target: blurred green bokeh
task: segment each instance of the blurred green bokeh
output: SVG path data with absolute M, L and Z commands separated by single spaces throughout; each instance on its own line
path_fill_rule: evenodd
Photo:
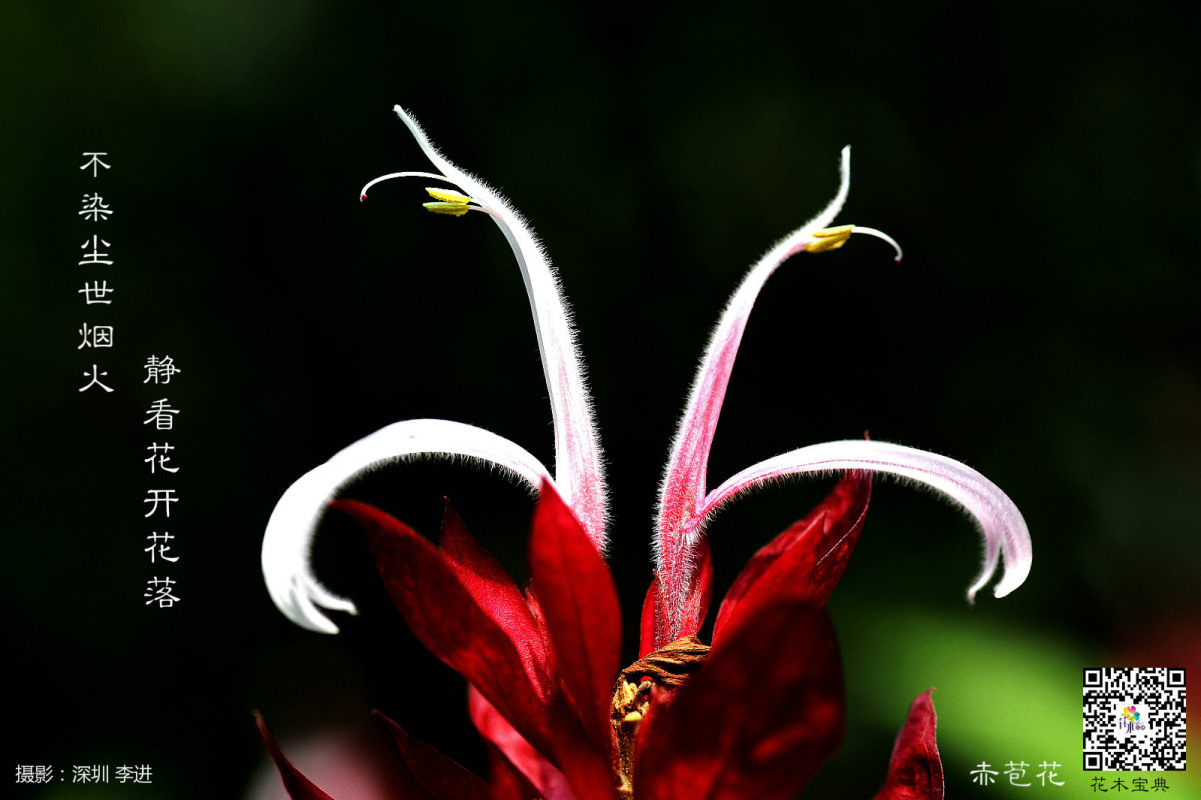
M 1079 683 L 1083 666 L 1184 666 L 1201 675 L 1201 339 L 1198 335 L 1201 152 L 1196 3 L 883 3 L 698 5 L 685 14 L 625 5 L 194 2 L 9 0 L 0 7 L 0 91 L 2 368 L 10 386 L 0 414 L 0 444 L 9 455 L 2 584 L 11 615 L 3 646 L 17 667 L 7 704 L 8 764 L 151 764 L 152 786 L 17 786 L 28 798 L 241 797 L 263 757 L 249 712 L 260 707 L 284 740 L 365 721 L 374 706 L 477 769 L 483 754 L 468 734 L 460 680 L 423 652 L 388 605 L 355 527 L 331 518 L 318 541 L 317 572 L 363 608 L 335 639 L 294 629 L 271 607 L 258 570 L 261 530 L 277 497 L 293 480 L 347 444 L 397 419 L 440 416 L 495 430 L 550 462 L 549 414 L 525 298 L 505 244 L 483 220 L 427 218 L 420 183 L 383 185 L 362 205 L 357 189 L 376 174 L 426 166 L 389 109 L 410 107 L 449 157 L 503 190 L 536 225 L 562 274 L 589 369 L 613 487 L 613 562 L 631 631 L 649 577 L 650 515 L 667 444 L 709 329 L 746 265 L 833 195 L 839 148 L 854 145 L 852 195 L 841 220 L 887 229 L 907 250 L 902 267 L 871 239 L 779 271 L 758 304 L 745 337 L 709 468 L 715 480 L 796 445 L 863 435 L 941 452 L 976 466 L 1014 497 L 1032 529 L 1036 556 L 1030 581 L 1008 599 L 963 602 L 980 549 L 968 522 L 927 496 L 882 482 L 855 559 L 831 604 L 843 645 L 848 687 L 848 742 L 804 796 L 869 797 L 882 781 L 892 740 L 912 698 L 933 685 L 951 796 L 1085 796 L 1093 776 L 1080 770 Z M 432 534 L 447 494 L 482 541 L 519 573 L 530 504 L 517 488 L 454 466 L 425 464 L 376 473 L 348 491 Z M 145 411 L 160 396 L 182 409 L 173 432 L 180 503 L 172 521 L 181 603 L 168 611 L 146 608 Z M 824 483 L 773 489 L 724 511 L 711 529 L 720 592 L 754 550 L 820 499 Z M 968 772 L 981 761 L 1058 761 L 1063 788 L 974 787 Z M 98 229 L 117 262 L 96 276 L 76 265 L 79 242 Z M 146 358 L 169 353 L 184 371 L 167 387 L 142 385 Z M 80 194 L 100 190 L 116 212 L 100 229 L 78 219 Z M 77 348 L 82 323 L 114 325 L 115 348 L 95 355 Z M 112 307 L 83 307 L 78 286 L 98 276 L 117 288 Z M 112 395 L 77 392 L 94 359 L 110 374 Z M 93 182 L 78 169 L 83 151 L 107 151 L 112 169 Z M 1174 798 L 1199 791 L 1195 771 L 1166 774 Z

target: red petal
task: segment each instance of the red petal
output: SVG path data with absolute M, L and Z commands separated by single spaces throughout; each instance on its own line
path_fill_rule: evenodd
M 287 791 L 292 800 L 334 800 L 323 791 L 302 774 L 283 753 L 274 739 L 260 714 L 256 710 L 255 715 L 256 722 L 269 754 L 276 766 Z
M 712 598 L 713 588 L 713 568 L 708 538 L 702 538 L 695 550 L 697 565 L 693 571 L 687 591 L 683 616 L 679 631 L 669 631 L 667 617 L 662 611 L 664 604 L 659 596 L 661 585 L 657 574 L 653 579 L 644 601 L 641 617 L 639 659 L 677 639 L 696 634 L 703 624 Z
M 552 641 L 561 681 L 581 714 L 585 730 L 595 744 L 608 747 L 610 736 L 609 710 L 614 682 L 620 668 L 621 613 L 612 577 L 607 566 L 580 524 L 549 483 L 544 482 L 534 516 L 529 549 L 531 584 L 540 606 Z
M 613 766 L 612 744 L 611 737 L 600 746 L 587 737 L 576 714 L 567 708 L 565 699 L 560 696 L 560 707 L 551 711 L 551 719 L 555 720 L 554 753 L 570 787 L 570 797 L 576 800 L 617 800 L 616 782 Z
M 659 601 L 660 583 L 657 573 L 653 578 L 644 599 L 640 619 L 640 634 L 639 659 L 658 649 L 657 643 L 663 634 L 658 633 L 667 629 L 667 619 L 662 612 L 662 605 Z
M 692 575 L 684 610 L 684 615 L 680 630 L 674 634 L 672 640 L 696 634 L 702 625 L 712 598 L 713 588 L 713 568 L 708 538 L 703 538 L 694 551 L 697 563 Z M 664 641 L 657 646 L 661 647 L 670 643 L 670 641 Z
M 439 552 L 431 544 L 402 523 L 372 506 L 352 501 L 335 501 L 330 505 L 354 516 L 365 527 L 376 563 L 391 598 L 415 635 L 431 652 L 466 678 L 530 741 L 545 743 L 545 699 L 538 696 L 525 670 L 517 646 L 474 599 Z
M 826 498 L 808 515 L 783 532 L 756 554 L 738 576 L 724 599 L 715 622 L 713 640 L 715 644 L 771 604 L 788 600 L 804 600 L 823 605 L 846 569 L 847 561 L 860 535 L 870 496 L 871 479 L 869 473 L 854 471 L 847 473 Z
M 844 708 L 841 665 L 833 630 L 825 611 L 810 604 L 792 603 L 774 606 L 750 621 L 719 646 L 714 646 L 704 666 L 678 693 L 667 708 L 654 705 L 639 730 L 634 796 L 641 800 L 784 800 L 792 797 L 839 745 L 842 735 Z
M 542 751 L 551 763 L 560 770 L 566 782 L 564 790 L 567 800 L 614 800 L 615 783 L 612 773 L 613 745 L 611 728 L 606 717 L 603 731 L 596 727 L 589 733 L 585 729 L 579 706 L 573 704 L 564 691 L 566 682 L 558 665 L 545 613 L 531 586 L 527 594 L 527 601 L 550 654 L 555 674 L 560 676 L 556 692 L 550 697 L 546 713 L 548 730 L 553 731 L 553 738 Z
M 474 687 L 470 687 L 468 694 L 468 707 L 471 718 L 478 731 L 491 746 L 490 756 L 493 750 L 529 781 L 544 800 L 571 800 L 572 796 L 563 774 L 515 730 L 500 714 Z
M 483 780 L 433 748 L 413 738 L 391 719 L 377 711 L 377 715 L 384 723 L 395 740 L 408 767 L 412 774 L 435 800 L 493 800 L 492 793 Z
M 488 754 L 490 766 L 490 774 L 489 785 L 492 792 L 493 800 L 546 800 L 540 792 L 511 762 L 497 747 L 489 742 L 484 742 L 485 749 Z
M 936 716 L 931 700 L 931 690 L 917 697 L 911 706 L 907 720 L 897 738 L 890 761 L 888 778 L 873 800 L 942 800 L 944 793 L 944 774 L 936 743 Z
M 505 632 L 518 648 L 528 674 L 544 686 L 549 683 L 547 657 L 539 629 L 524 596 L 507 572 L 472 536 L 447 499 L 445 509 L 440 547 L 445 560 L 480 607 Z

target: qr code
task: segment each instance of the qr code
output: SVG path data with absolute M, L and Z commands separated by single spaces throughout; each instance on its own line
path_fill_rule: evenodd
M 1084 668 L 1083 676 L 1083 770 L 1091 771 L 1172 771 L 1185 769 L 1186 745 L 1186 703 L 1185 668 Z

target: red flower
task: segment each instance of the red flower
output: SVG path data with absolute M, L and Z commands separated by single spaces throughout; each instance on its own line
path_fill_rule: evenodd
M 783 800 L 793 796 L 836 749 L 842 737 L 844 706 L 841 665 L 832 627 L 822 606 L 839 578 L 862 529 L 871 480 L 859 472 L 849 473 L 819 507 L 761 550 L 737 578 L 718 611 L 711 649 L 696 639 L 713 586 L 707 552 L 690 591 L 684 637 L 656 647 L 654 630 L 664 627 L 653 586 L 643 610 L 641 660 L 621 671 L 620 609 L 610 572 L 578 521 L 549 484 L 544 486 L 533 520 L 529 550 L 531 584 L 524 594 L 496 561 L 471 536 L 448 504 L 439 548 L 381 510 L 352 500 L 333 503 L 365 526 L 380 573 L 395 604 L 422 644 L 471 683 L 470 716 L 487 743 L 493 769 L 488 784 L 385 720 L 414 779 L 433 800 L 614 800 L 617 796 L 653 800 L 704 798 L 731 800 Z M 880 798 L 942 798 L 942 771 L 935 743 L 934 712 L 927 693 L 916 699 L 900 736 Z M 289 763 L 262 728 L 292 798 L 327 798 Z
M 462 217 L 472 210 L 491 215 L 513 248 L 530 296 L 554 421 L 556 474 L 513 442 L 471 426 L 440 420 L 410 420 L 393 424 L 343 450 L 291 486 L 275 507 L 264 538 L 263 567 L 269 591 L 282 611 L 302 626 L 334 634 L 338 629 L 321 608 L 354 612 L 354 604 L 327 591 L 312 574 L 307 549 L 327 499 L 355 475 L 382 462 L 422 455 L 462 456 L 490 463 L 526 482 L 538 495 L 529 548 L 531 586 L 523 593 L 447 507 L 440 548 L 376 508 L 343 499 L 331 504 L 357 518 L 368 532 L 376 563 L 394 602 L 422 644 L 468 680 L 470 716 L 487 743 L 493 767 L 487 784 L 388 722 L 412 777 L 412 797 L 436 800 L 627 800 L 784 800 L 798 791 L 840 742 L 844 716 L 841 666 L 833 631 L 823 607 L 859 537 L 870 493 L 870 472 L 890 473 L 941 491 L 974 515 L 985 536 L 985 559 L 968 599 L 991 579 L 1004 552 L 1006 570 L 994 593 L 1003 596 L 1025 580 L 1032 554 L 1025 524 L 1009 497 L 980 474 L 951 459 L 898 445 L 862 440 L 810 445 L 764 460 L 708 490 L 707 458 L 739 343 L 755 298 L 772 272 L 795 253 L 835 250 L 855 231 L 889 238 L 869 228 L 830 225 L 849 188 L 849 150 L 843 150 L 841 190 L 825 211 L 775 245 L 748 273 L 721 317 L 704 356 L 674 442 L 660 493 L 655 576 L 643 604 L 639 661 L 621 669 L 620 608 L 604 554 L 607 495 L 593 418 L 567 313 L 548 259 L 527 224 L 503 198 L 438 154 L 414 120 L 397 109 L 438 173 L 400 173 L 447 182 L 463 193 L 431 188 L 431 211 Z M 810 514 L 759 551 L 735 581 L 716 613 L 711 648 L 697 639 L 712 595 L 712 569 L 704 525 L 721 506 L 748 489 L 792 474 L 847 471 L 837 488 Z M 915 700 L 895 748 L 881 798 L 941 798 L 942 772 L 934 739 L 935 715 L 927 692 Z M 283 757 L 263 726 L 264 736 L 293 798 L 326 798 Z

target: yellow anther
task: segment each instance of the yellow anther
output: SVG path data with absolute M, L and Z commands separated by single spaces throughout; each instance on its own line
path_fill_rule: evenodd
M 843 225 L 814 231 L 811 235 L 815 239 L 806 246 L 807 252 L 816 253 L 840 248 L 848 240 L 854 229 L 854 225 Z
M 453 205 L 464 206 L 471 202 L 472 198 L 458 193 L 441 189 L 427 187 L 426 190 L 428 194 L 436 200 L 444 202 Z
M 450 202 L 427 202 L 422 205 L 429 211 L 436 214 L 455 216 L 461 216 L 467 213 L 471 207 L 465 204 L 454 203 Z
M 643 719 L 643 715 L 637 711 L 632 711 L 625 716 L 622 721 L 625 723 L 632 723 L 639 722 Z

